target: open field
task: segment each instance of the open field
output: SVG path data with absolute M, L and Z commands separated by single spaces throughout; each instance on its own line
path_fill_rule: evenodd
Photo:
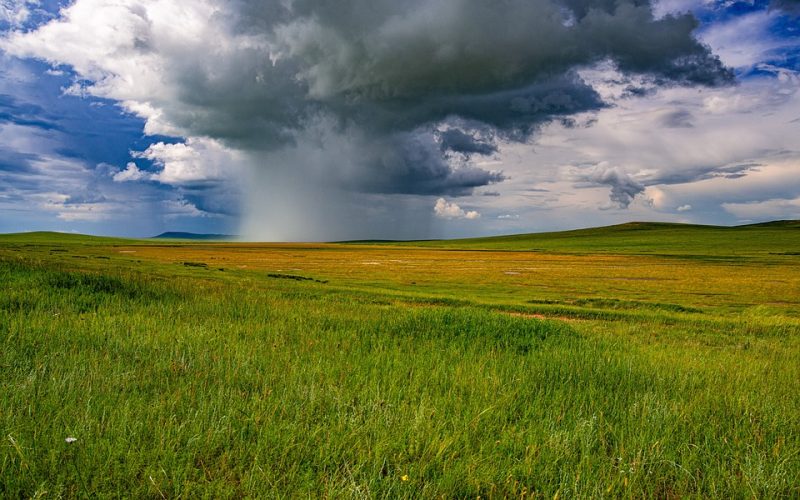
M 800 497 L 800 229 L 795 222 L 735 229 L 645 224 L 554 234 L 440 242 L 331 244 L 257 244 L 107 239 L 46 233 L 0 236 L 0 334 L 4 339 L 0 362 L 0 497 L 117 496 L 171 498 L 263 496 L 450 497 Z

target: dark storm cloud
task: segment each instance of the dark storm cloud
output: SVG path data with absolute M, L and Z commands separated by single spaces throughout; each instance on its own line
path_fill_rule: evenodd
M 367 168 L 357 171 L 358 178 L 349 179 L 347 183 L 367 192 L 386 193 L 446 194 L 452 196 L 460 196 L 470 194 L 474 188 L 500 182 L 504 179 L 502 173 L 489 171 L 469 165 L 452 166 L 442 154 L 441 145 L 436 142 L 434 134 L 427 130 L 420 130 L 415 132 L 394 134 L 384 142 L 374 143 L 370 146 L 361 148 L 363 153 L 367 155 L 363 163 Z
M 484 139 L 472 133 L 468 133 L 458 129 L 448 129 L 439 134 L 440 143 L 442 151 L 447 151 L 469 155 L 475 154 L 484 155 L 490 155 L 497 152 L 498 148 L 491 138 Z
M 655 92 L 655 88 L 632 85 L 628 85 L 624 90 L 623 97 L 630 98 L 639 98 L 651 95 Z
M 472 167 L 454 166 L 447 162 L 448 153 L 490 154 L 497 150 L 494 138 L 526 142 L 541 124 L 605 106 L 598 94 L 575 73 L 575 69 L 611 59 L 623 73 L 645 74 L 664 84 L 717 85 L 732 82 L 732 73 L 691 34 L 698 24 L 690 15 L 654 19 L 650 3 L 637 0 L 499 0 L 414 0 L 407 2 L 383 0 L 239 0 L 227 8 L 227 21 L 233 33 L 265 40 L 270 49 L 246 47 L 236 57 L 218 60 L 175 57 L 171 77 L 178 90 L 180 104 L 160 103 L 168 120 L 190 134 L 214 137 L 242 149 L 271 151 L 298 142 L 298 133 L 325 116 L 341 131 L 355 128 L 384 149 L 377 153 L 372 145 L 354 162 L 362 165 L 355 188 L 407 193 L 468 193 L 472 188 L 503 179 L 500 175 Z M 474 136 L 470 128 L 438 128 L 454 119 L 489 128 L 491 139 Z M 441 138 L 440 150 L 431 149 L 432 142 L 415 138 L 421 129 Z
M 611 188 L 610 199 L 618 208 L 627 208 L 636 196 L 645 191 L 645 186 L 633 178 L 623 170 L 615 167 L 610 167 L 599 165 L 594 168 L 595 169 L 582 179 L 592 185 L 608 186 Z
M 207 20 L 209 36 L 223 38 L 212 45 L 198 36 L 175 44 L 159 34 L 143 5 L 128 6 L 124 33 L 112 35 L 118 52 L 102 47 L 98 52 L 157 61 L 151 70 L 115 78 L 116 65 L 96 60 L 85 78 L 96 78 L 95 67 L 109 67 L 103 93 L 114 98 L 117 81 L 121 87 L 119 100 L 130 101 L 130 91 L 123 82 L 158 74 L 157 82 L 143 82 L 159 90 L 133 99 L 167 128 L 187 137 L 210 137 L 265 159 L 284 150 L 328 149 L 330 136 L 357 137 L 358 147 L 349 147 L 350 157 L 335 153 L 325 174 L 355 191 L 427 194 L 468 194 L 476 187 L 501 181 L 503 175 L 465 164 L 473 154 L 493 154 L 499 141 L 528 141 L 541 126 L 553 120 L 572 125 L 572 115 L 605 107 L 600 95 L 579 76 L 578 70 L 610 60 L 624 76 L 643 75 L 658 85 L 720 85 L 732 82 L 733 76 L 708 49 L 691 35 L 698 22 L 690 15 L 654 18 L 650 2 L 641 0 L 239 0 L 213 3 L 197 1 L 213 16 Z M 55 59 L 51 42 L 45 49 L 49 62 Z M 283 168 L 305 169 L 304 161 Z M 19 55 L 37 54 L 29 48 L 18 50 Z M 86 62 L 76 56 L 75 68 Z
M 177 190 L 180 195 L 198 209 L 208 214 L 235 217 L 240 215 L 240 206 L 239 193 L 235 190 L 223 183 L 215 183 L 206 185 L 185 185 Z

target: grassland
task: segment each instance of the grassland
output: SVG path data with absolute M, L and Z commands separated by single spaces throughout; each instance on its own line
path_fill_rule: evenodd
M 790 223 L 734 229 L 641 224 L 568 233 L 445 242 L 301 245 L 122 240 L 45 233 L 0 236 L 0 427 L 0 497 L 365 497 L 798 497 L 800 486 L 800 229 Z

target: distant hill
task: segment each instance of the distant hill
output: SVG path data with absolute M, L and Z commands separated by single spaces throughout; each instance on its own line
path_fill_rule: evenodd
M 370 240 L 338 242 L 344 244 L 361 244 L 422 247 L 456 250 L 491 250 L 528 251 L 585 254 L 622 254 L 725 258 L 749 256 L 780 256 L 794 258 L 800 255 L 800 220 L 783 220 L 730 227 L 726 226 L 710 226 L 668 223 L 634 222 L 610 226 L 557 232 L 522 234 L 469 239 L 406 241 Z M 157 240 L 190 241 L 230 241 L 238 238 L 232 235 L 179 232 L 166 232 L 149 239 L 126 239 L 48 232 L 0 234 L 0 243 L 28 244 L 139 245 Z
M 0 234 L 0 242 L 6 243 L 23 244 L 59 245 L 68 244 L 93 245 L 134 244 L 144 241 L 130 238 L 122 238 L 98 236 L 70 233 L 66 233 L 47 231 L 37 231 L 35 232 L 13 233 Z
M 545 233 L 536 233 L 465 239 L 395 242 L 390 244 L 449 249 L 528 251 L 592 254 L 616 254 L 706 256 L 767 255 L 800 255 L 800 221 L 776 221 L 734 227 L 681 224 L 674 223 L 633 222 L 611 226 Z
M 800 220 L 779 220 L 777 221 L 765 222 L 761 223 L 751 224 L 737 227 L 771 227 L 792 228 L 796 228 L 800 229 Z
M 155 239 L 173 239 L 196 240 L 231 240 L 236 238 L 236 235 L 216 234 L 204 234 L 185 232 L 165 232 L 152 238 Z

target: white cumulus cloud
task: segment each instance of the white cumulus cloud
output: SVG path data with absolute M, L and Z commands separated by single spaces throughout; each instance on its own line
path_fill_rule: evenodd
M 140 170 L 135 163 L 129 162 L 124 170 L 114 173 L 112 177 L 115 182 L 119 182 L 138 181 L 148 178 L 148 174 Z
M 162 167 L 161 171 L 150 176 L 151 179 L 165 184 L 175 185 L 224 179 L 234 173 L 241 160 L 240 154 L 223 146 L 217 141 L 209 139 L 190 138 L 182 143 L 168 143 L 160 142 L 150 145 L 146 150 L 132 153 L 135 157 L 150 160 L 157 166 Z M 130 169 L 130 164 L 127 169 L 119 174 L 130 177 L 116 180 L 138 180 L 144 177 L 134 178 L 142 173 L 134 166 L 135 171 Z
M 472 220 L 480 218 L 480 213 L 474 210 L 466 211 L 457 204 L 453 202 L 448 202 L 443 198 L 438 198 L 434 207 L 434 213 L 437 217 L 447 219 L 465 219 Z

